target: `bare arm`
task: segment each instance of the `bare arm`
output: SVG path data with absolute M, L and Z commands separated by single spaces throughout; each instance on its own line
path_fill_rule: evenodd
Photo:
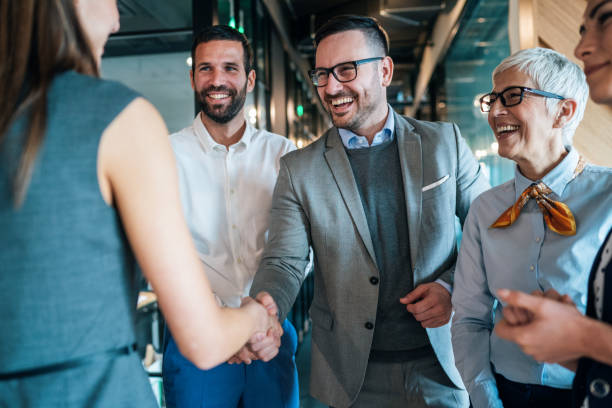
M 144 273 L 156 292 L 160 306 L 181 352 L 199 368 L 209 368 L 226 360 L 235 352 L 257 331 L 266 331 L 270 324 L 270 319 L 265 309 L 252 300 L 239 309 L 222 309 L 217 305 L 183 217 L 179 197 L 177 171 L 164 122 L 153 106 L 142 98 L 137 98 L 107 127 L 101 140 L 98 159 L 98 177 L 102 194 L 107 202 L 117 207 L 129 241 Z

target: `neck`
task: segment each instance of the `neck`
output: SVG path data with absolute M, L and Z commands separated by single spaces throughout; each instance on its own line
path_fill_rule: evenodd
M 371 145 L 376 134 L 383 129 L 387 119 L 388 115 L 393 113 L 389 109 L 387 104 L 385 102 L 384 108 L 374 112 L 367 124 L 354 131 L 355 134 L 366 137 L 370 145 Z
M 518 168 L 524 176 L 533 181 L 540 180 L 560 163 L 564 159 L 568 152 L 562 144 L 558 145 L 545 152 L 540 156 L 534 159 L 531 158 L 517 161 Z
M 215 142 L 224 146 L 229 150 L 229 146 L 238 143 L 242 138 L 246 128 L 246 122 L 241 110 L 235 117 L 228 122 L 223 124 L 216 122 L 202 112 L 200 112 L 200 119 Z

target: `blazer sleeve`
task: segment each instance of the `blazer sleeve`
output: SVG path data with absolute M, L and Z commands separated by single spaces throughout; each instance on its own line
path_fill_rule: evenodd
M 268 292 L 274 298 L 279 310 L 279 320 L 284 321 L 293 304 L 306 275 L 306 268 L 309 262 L 310 238 L 310 224 L 294 188 L 286 160 L 283 156 L 280 161 L 279 173 L 273 195 L 271 210 L 270 209 L 268 239 L 260 263 L 250 290 L 251 297 L 262 291 Z
M 463 226 L 471 204 L 482 192 L 490 189 L 490 185 L 479 164 L 462 136 L 456 124 L 452 124 L 454 135 L 454 140 L 456 147 L 456 167 L 455 171 L 456 177 L 456 202 L 455 213 L 460 220 L 461 225 Z M 438 278 L 452 287 L 454 280 L 455 263 L 450 268 L 441 274 Z
M 465 220 L 472 202 L 483 192 L 490 189 L 489 181 L 482 170 L 478 162 L 471 151 L 465 140 L 461 135 L 459 129 L 456 124 L 453 124 L 454 133 L 457 146 L 456 193 L 456 215 L 459 217 L 462 227 Z

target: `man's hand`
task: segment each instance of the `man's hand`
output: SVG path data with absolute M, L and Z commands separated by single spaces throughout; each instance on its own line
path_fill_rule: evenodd
M 267 332 L 259 331 L 252 335 L 246 345 L 241 348 L 238 352 L 227 361 L 230 364 L 238 364 L 242 363 L 249 364 L 255 360 L 269 361 L 277 355 L 280 345 L 280 339 L 283 333 L 283 330 L 277 319 L 278 309 L 272 297 L 266 292 L 262 292 L 257 295 L 255 300 L 249 297 L 242 298 L 242 305 L 251 302 L 256 301 L 262 305 L 268 312 Z
M 574 361 L 584 353 L 581 349 L 579 335 L 581 331 L 579 324 L 583 317 L 568 296 L 559 294 L 555 291 L 535 296 L 516 291 L 502 290 L 497 291 L 499 298 L 510 306 L 522 309 L 529 313 L 531 317 L 528 323 L 519 325 L 510 324 L 505 317 L 497 323 L 495 330 L 496 334 L 504 339 L 517 343 L 526 354 L 541 362 L 560 363 L 569 368 L 575 365 Z
M 257 358 L 254 354 L 250 352 L 246 345 L 245 345 L 233 356 L 226 362 L 229 364 L 238 364 L 242 363 L 249 364 L 254 360 L 257 360 Z
M 254 360 L 258 359 L 267 362 L 274 358 L 278 353 L 283 330 L 278 320 L 278 309 L 276 304 L 271 295 L 266 292 L 261 292 L 256 296 L 255 300 L 265 307 L 268 312 L 269 317 L 268 328 L 266 332 L 258 332 L 253 335 L 242 349 L 227 362 L 230 363 L 238 363 L 242 362 L 249 364 Z M 249 298 L 244 298 L 243 302 L 251 300 Z
M 452 309 L 451 300 L 451 296 L 447 289 L 435 282 L 419 285 L 412 291 L 402 298 L 399 299 L 401 303 L 407 305 L 406 308 L 424 328 L 433 328 L 445 325 L 450 319 Z

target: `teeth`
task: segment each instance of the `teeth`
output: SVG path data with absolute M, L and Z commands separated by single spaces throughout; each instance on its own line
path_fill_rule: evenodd
M 332 101 L 332 105 L 336 106 L 341 104 L 353 102 L 353 98 L 349 97 L 342 97 L 344 98 L 340 98 L 333 100 Z
M 221 99 L 229 97 L 229 94 L 208 94 L 209 97 L 213 99 Z
M 496 129 L 497 133 L 499 133 L 509 131 L 515 131 L 519 129 L 519 126 L 513 125 L 508 125 L 504 126 L 498 126 Z

